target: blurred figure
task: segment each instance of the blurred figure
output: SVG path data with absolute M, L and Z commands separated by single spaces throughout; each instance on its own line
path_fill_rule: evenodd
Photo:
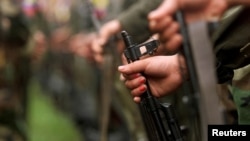
M 0 73 L 0 136 L 0 140 L 7 141 L 24 141 L 28 139 L 27 132 L 27 121 L 26 116 L 27 108 L 27 87 L 29 82 L 30 74 L 30 58 L 29 54 L 27 50 L 27 44 L 29 40 L 30 34 L 27 20 L 22 12 L 21 7 L 19 1 L 1 0 L 0 3 Z
M 88 1 L 74 0 L 38 0 L 33 4 L 37 9 L 35 16 L 30 16 L 30 21 L 32 24 L 32 30 L 34 48 L 31 49 L 33 53 L 34 73 L 38 79 L 44 92 L 54 101 L 55 106 L 71 118 L 82 135 L 82 140 L 93 141 L 99 141 L 101 137 L 99 121 L 102 117 L 101 113 L 100 96 L 101 71 L 100 66 L 93 60 L 92 51 L 90 47 L 90 44 L 97 34 L 93 32 L 97 32 L 91 17 L 94 14 L 101 21 L 105 15 L 105 10 L 94 8 L 94 13 L 92 13 L 89 9 Z M 111 113 L 105 113 L 110 115 L 110 121 L 107 130 L 108 140 L 113 141 L 117 141 L 128 140 L 130 137 L 127 125 L 124 120 L 124 114 L 120 107 L 112 104 Z

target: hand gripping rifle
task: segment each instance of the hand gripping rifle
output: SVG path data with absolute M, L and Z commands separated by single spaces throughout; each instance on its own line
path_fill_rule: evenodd
M 150 141 L 182 141 L 184 140 L 176 117 L 174 113 L 173 106 L 169 103 L 160 103 L 152 94 L 148 82 L 146 82 L 147 88 L 148 88 L 146 92 L 142 94 L 141 98 L 141 102 L 139 103 L 139 107 L 142 117 L 146 130 L 149 140 Z M 131 38 L 126 31 L 122 31 L 121 34 L 126 47 L 124 53 L 128 63 L 130 63 L 140 59 L 143 55 L 149 55 L 153 54 L 156 50 L 159 44 L 158 44 L 157 40 L 153 40 L 149 42 L 138 44 L 133 43 L 132 39 Z M 141 52 L 140 48 L 145 48 L 146 50 L 145 52 Z

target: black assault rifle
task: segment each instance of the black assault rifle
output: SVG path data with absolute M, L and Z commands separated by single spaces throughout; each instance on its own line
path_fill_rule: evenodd
M 141 99 L 141 103 L 140 101 L 139 107 L 142 117 L 146 130 L 149 140 L 150 141 L 184 141 L 180 127 L 173 109 L 173 106 L 169 103 L 160 103 L 152 94 L 149 85 L 148 81 L 146 81 L 147 88 L 146 92 L 142 94 Z M 159 44 L 157 40 L 153 40 L 145 43 L 139 44 L 133 43 L 132 39 L 131 38 L 126 31 L 122 31 L 121 34 L 126 47 L 124 54 L 129 64 L 130 63 L 140 59 L 140 57 L 141 57 L 148 54 L 148 55 L 152 55 L 156 50 Z M 145 50 L 147 51 L 141 52 L 141 48 L 147 49 Z

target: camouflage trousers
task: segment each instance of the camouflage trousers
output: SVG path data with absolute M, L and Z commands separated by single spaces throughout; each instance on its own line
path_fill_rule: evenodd
M 238 116 L 238 123 L 241 124 L 250 124 L 250 109 L 249 111 L 250 105 L 250 65 L 241 68 L 234 71 L 235 75 L 232 82 L 232 85 L 230 86 L 229 87 L 234 99 L 237 110 Z

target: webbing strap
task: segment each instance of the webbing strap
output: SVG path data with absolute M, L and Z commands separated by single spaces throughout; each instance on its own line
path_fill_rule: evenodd
M 214 54 L 209 35 L 207 24 L 205 21 L 198 21 L 200 22 L 195 22 L 188 25 L 188 30 L 189 34 L 192 53 L 194 62 L 193 62 L 195 67 L 197 79 L 198 81 L 198 103 L 201 119 L 202 141 L 207 141 L 207 125 L 210 124 L 222 124 L 224 123 L 223 116 L 222 107 L 219 101 L 219 97 L 218 97 L 216 85 L 217 83 L 216 76 L 215 63 L 215 59 Z

